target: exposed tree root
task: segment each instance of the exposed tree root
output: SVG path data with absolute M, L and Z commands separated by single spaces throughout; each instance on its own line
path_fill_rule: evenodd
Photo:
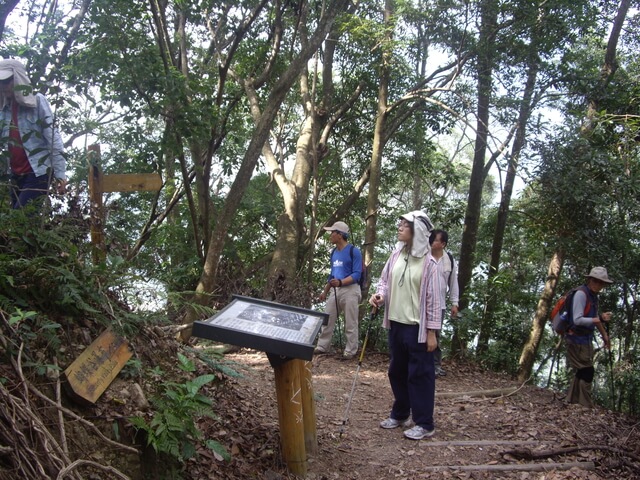
M 105 443 L 123 450 L 138 454 L 138 450 L 133 447 L 121 444 L 108 438 L 92 423 L 61 405 L 60 381 L 57 377 L 54 387 L 55 399 L 51 399 L 25 378 L 22 368 L 23 344 L 17 350 L 17 355 L 10 358 L 14 373 L 8 376 L 5 370 L 5 375 L 13 379 L 0 384 L 0 459 L 0 479 L 42 480 L 51 479 L 83 480 L 84 476 L 77 471 L 82 466 L 106 472 L 104 478 L 112 479 L 116 478 L 128 480 L 127 476 L 115 468 L 87 460 L 75 460 L 69 450 L 65 426 L 65 417 L 80 423 L 89 431 Z M 50 416 L 43 407 L 43 403 L 52 407 L 57 414 L 52 425 Z M 7 337 L 0 335 L 0 344 L 7 353 L 11 342 Z
M 594 470 L 596 465 L 592 462 L 568 462 L 566 463 L 547 463 L 525 464 L 519 464 L 491 465 L 487 464 L 477 465 L 465 465 L 435 466 L 427 467 L 422 471 L 431 472 L 460 471 L 471 472 L 475 471 L 490 472 L 525 471 L 531 471 L 542 472 L 554 470 L 569 470 L 573 468 L 580 468 L 586 470 Z
M 504 455 L 509 455 L 518 459 L 530 460 L 547 458 L 561 455 L 565 455 L 590 450 L 607 452 L 620 457 L 625 457 L 632 460 L 637 463 L 625 461 L 625 465 L 632 468 L 637 471 L 640 471 L 640 456 L 628 451 L 605 445 L 588 445 L 586 446 L 580 446 L 534 451 L 529 448 L 519 448 L 503 452 Z

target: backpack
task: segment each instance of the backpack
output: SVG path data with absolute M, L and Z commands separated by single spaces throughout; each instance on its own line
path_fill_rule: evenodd
M 360 287 L 362 289 L 366 283 L 367 276 L 367 272 L 364 260 L 364 257 L 362 257 L 362 270 L 360 278 L 358 284 Z M 355 247 L 353 244 L 349 244 L 350 252 L 350 259 L 353 266 L 354 256 L 354 251 Z M 333 255 L 337 248 L 334 248 L 331 253 L 330 257 L 332 260 Z
M 448 279 L 447 286 L 450 291 L 451 287 L 451 279 L 455 264 L 454 261 L 452 254 L 447 250 L 446 253 L 449 259 L 451 265 L 451 269 L 449 273 Z
M 562 335 L 570 331 L 574 330 L 575 326 L 573 322 L 573 317 L 572 306 L 575 293 L 584 287 L 576 287 L 568 292 L 559 299 L 552 310 L 550 316 L 552 323 L 552 327 L 555 333 Z M 584 313 L 587 316 L 591 308 L 591 304 L 588 293 Z

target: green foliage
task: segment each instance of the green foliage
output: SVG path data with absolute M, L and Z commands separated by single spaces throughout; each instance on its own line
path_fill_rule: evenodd
M 128 378 L 132 379 L 141 377 L 143 370 L 143 366 L 142 361 L 138 358 L 132 357 L 124 366 L 121 371 L 119 375 L 123 378 Z
M 206 385 L 215 380 L 216 376 L 211 374 L 196 377 L 183 383 L 169 382 L 161 382 L 156 395 L 151 398 L 154 411 L 152 418 L 148 420 L 142 417 L 132 417 L 131 422 L 137 429 L 145 432 L 148 445 L 152 447 L 157 453 L 165 453 L 182 462 L 196 455 L 196 445 L 201 441 L 203 436 L 196 423 L 197 419 L 204 416 L 213 417 L 214 413 L 211 400 L 199 392 Z M 192 372 L 196 369 L 194 362 L 178 352 L 178 365 L 184 372 Z M 215 442 L 206 445 L 221 454 L 224 450 L 221 445 Z
M 236 370 L 236 365 L 234 362 L 230 362 L 224 359 L 224 355 L 221 350 L 217 350 L 212 348 L 202 348 L 196 349 L 188 347 L 185 347 L 186 350 L 194 355 L 208 367 L 228 377 L 235 378 L 241 378 L 243 375 Z
M 25 215 L 24 211 L 1 211 L 3 230 L 0 235 L 0 309 L 7 311 L 32 311 L 29 317 L 15 319 L 16 324 L 26 332 L 27 327 L 34 331 L 40 329 L 51 331 L 67 321 L 81 318 L 86 321 L 93 321 L 106 327 L 110 326 L 126 334 L 135 331 L 142 323 L 142 316 L 132 316 L 121 300 L 119 293 L 126 289 L 131 278 L 123 268 L 113 264 L 113 268 L 107 270 L 106 265 L 94 265 L 88 260 L 90 253 L 89 247 L 80 240 L 84 234 L 83 229 L 70 217 L 54 216 L 50 221 L 42 217 Z M 52 350 L 56 351 L 58 344 L 52 344 Z

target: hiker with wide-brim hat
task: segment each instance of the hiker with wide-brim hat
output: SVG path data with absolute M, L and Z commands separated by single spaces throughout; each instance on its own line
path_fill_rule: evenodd
M 611 321 L 612 312 L 598 313 L 598 294 L 604 287 L 614 282 L 609 278 L 606 268 L 600 266 L 592 268 L 586 276 L 586 283 L 577 289 L 572 298 L 571 309 L 568 313 L 572 320 L 572 327 L 564 334 L 568 363 L 575 371 L 566 399 L 568 403 L 580 404 L 586 407 L 593 407 L 592 390 L 592 383 L 595 371 L 593 363 L 594 357 L 593 344 L 595 329 L 598 329 L 604 342 L 605 348 L 610 348 L 609 337 L 602 323 Z
M 427 215 L 421 211 L 413 211 L 400 217 L 398 228 L 398 244 L 385 265 L 375 293 L 369 300 L 374 307 L 385 306 L 383 326 L 389 330 L 390 361 L 388 374 L 394 397 L 394 401 L 389 417 L 380 423 L 381 428 L 390 429 L 402 426 L 407 427 L 403 435 L 417 441 L 434 434 L 435 373 L 434 352 L 437 346 L 436 331 L 441 330 L 443 305 L 441 282 L 437 260 L 431 255 L 429 239 L 433 226 Z M 416 425 L 409 429 L 411 416 Z

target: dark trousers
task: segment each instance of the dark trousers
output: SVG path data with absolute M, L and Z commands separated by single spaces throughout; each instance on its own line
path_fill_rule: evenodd
M 434 427 L 433 417 L 435 398 L 435 379 L 434 356 L 433 352 L 428 352 L 425 343 L 418 344 L 419 325 L 407 325 L 392 321 L 389 333 L 389 343 L 391 358 L 388 374 L 393 393 L 395 398 L 390 417 L 401 421 L 407 419 L 411 414 L 416 424 L 431 431 Z
M 14 209 L 21 209 L 30 202 L 37 198 L 48 194 L 50 180 L 49 175 L 36 176 L 34 172 L 23 175 L 11 175 L 11 186 L 10 193 L 11 207 Z

